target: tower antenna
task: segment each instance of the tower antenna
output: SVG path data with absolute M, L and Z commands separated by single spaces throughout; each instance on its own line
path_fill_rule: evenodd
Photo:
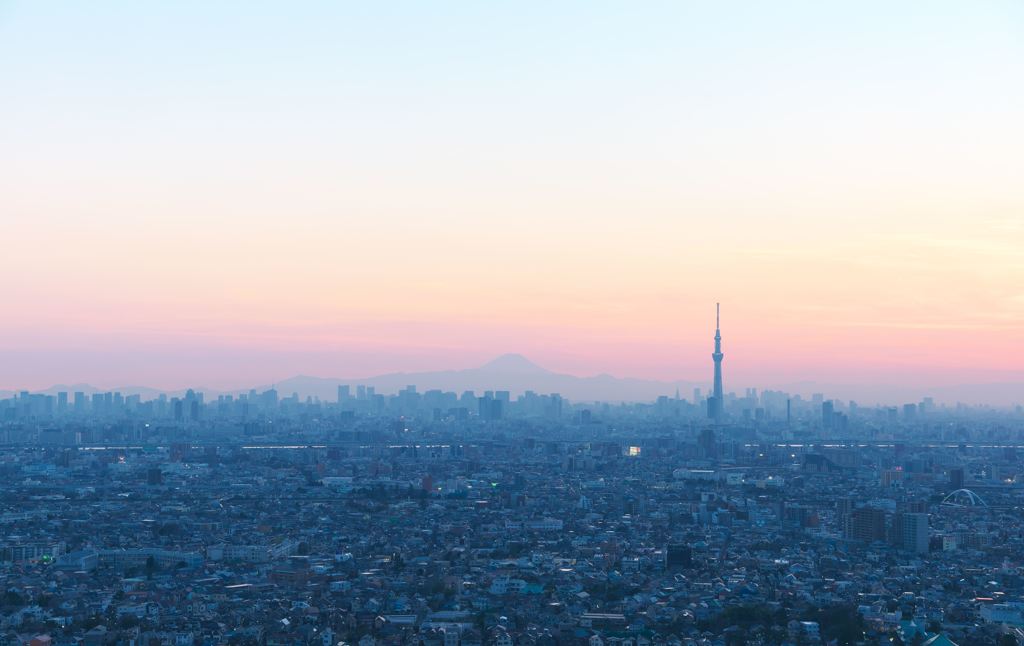
M 708 414 L 717 423 L 722 418 L 724 402 L 724 397 L 722 381 L 722 360 L 724 356 L 721 349 L 720 316 L 720 303 L 716 303 L 716 328 L 714 338 L 714 353 L 711 355 L 714 363 L 714 370 L 713 393 L 709 399 Z

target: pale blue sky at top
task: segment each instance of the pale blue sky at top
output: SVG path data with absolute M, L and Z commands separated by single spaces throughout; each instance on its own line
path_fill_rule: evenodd
M 730 302 L 732 374 L 759 381 L 782 369 L 795 377 L 893 374 L 893 370 L 957 380 L 965 366 L 982 376 L 1020 370 L 1024 300 L 1022 152 L 1024 148 L 1024 2 L 39 2 L 0 0 L 0 232 L 7 244 L 0 261 L 9 313 L 0 324 L 0 350 L 14 367 L 0 387 L 68 379 L 61 362 L 82 350 L 149 348 L 153 372 L 175 386 L 192 378 L 172 360 L 181 346 L 216 354 L 228 343 L 251 362 L 244 375 L 225 369 L 206 381 L 233 384 L 258 371 L 263 382 L 295 372 L 349 376 L 399 368 L 462 366 L 511 350 L 565 371 L 690 378 L 704 374 L 707 304 Z M 363 356 L 360 364 L 308 363 L 322 349 Z M 820 345 L 777 357 L 767 350 L 814 337 Z M 111 362 L 109 380 L 137 381 L 130 363 Z M 849 353 L 830 364 L 821 359 L 825 347 Z

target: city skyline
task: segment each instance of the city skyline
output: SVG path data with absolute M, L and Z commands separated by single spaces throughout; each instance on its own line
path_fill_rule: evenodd
M 641 379 L 604 374 L 579 376 L 551 371 L 518 354 L 510 353 L 495 358 L 482 365 L 435 371 L 390 373 L 350 377 L 315 376 L 298 374 L 266 383 L 240 383 L 231 388 L 212 388 L 199 383 L 186 384 L 171 388 L 157 388 L 144 384 L 55 383 L 43 388 L 0 389 L 0 399 L 24 393 L 71 396 L 78 390 L 89 396 L 99 393 L 119 393 L 125 396 L 140 395 L 144 402 L 162 395 L 180 396 L 191 390 L 215 397 L 275 389 L 283 395 L 297 394 L 301 399 L 311 397 L 319 401 L 332 401 L 338 386 L 374 386 L 382 395 L 393 396 L 413 385 L 422 391 L 433 390 L 480 393 L 499 390 L 518 395 L 529 392 L 562 395 L 575 402 L 649 403 L 660 398 L 685 395 L 682 399 L 705 407 L 714 395 L 714 379 L 663 381 Z M 961 384 L 953 386 L 928 388 L 912 384 L 899 386 L 804 382 L 744 385 L 723 390 L 725 401 L 746 396 L 749 390 L 769 392 L 810 400 L 823 397 L 840 402 L 857 402 L 863 406 L 894 406 L 928 399 L 942 405 L 992 406 L 1007 410 L 1020 407 L 1021 384 Z M 696 401 L 692 395 L 695 388 L 701 393 Z
M 505 391 L 515 395 L 534 394 L 565 396 L 577 401 L 639 403 L 661 400 L 674 388 L 676 400 L 680 400 L 680 389 L 692 390 L 694 396 L 685 400 L 705 410 L 707 416 L 717 424 L 726 418 L 726 401 L 736 402 L 739 390 L 724 390 L 722 369 L 721 303 L 716 303 L 712 377 L 709 381 L 680 379 L 667 381 L 616 376 L 606 373 L 584 376 L 554 372 L 517 353 L 506 353 L 476 367 L 414 372 L 401 372 L 342 378 L 298 374 L 279 380 L 285 392 L 298 397 L 328 402 L 334 392 L 352 386 L 379 388 L 382 395 L 399 395 L 408 388 L 450 392 Z M 878 384 L 873 388 L 863 384 L 831 384 L 803 381 L 793 383 L 741 384 L 747 398 L 761 390 L 780 396 L 840 402 L 847 399 L 851 406 L 862 405 L 887 407 L 919 400 L 947 405 L 990 406 L 1019 409 L 1024 383 L 960 384 L 946 387 L 917 384 Z M 58 384 L 32 389 L 0 389 L 0 398 L 36 392 L 61 397 L 66 402 L 68 396 L 125 395 L 142 396 L 144 401 L 168 395 L 198 392 L 211 396 L 251 395 L 259 391 L 277 391 L 277 383 L 237 383 L 228 388 L 213 388 L 194 383 L 174 388 L 157 388 L 141 384 L 96 386 L 90 382 Z
M 1024 115 L 1024 3 L 1019 0 L 530 2 L 138 1 L 0 2 L 0 646 L 1024 646 Z

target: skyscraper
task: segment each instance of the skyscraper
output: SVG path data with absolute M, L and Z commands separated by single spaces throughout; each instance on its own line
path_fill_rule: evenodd
M 721 418 L 723 411 L 723 405 L 724 401 L 722 379 L 722 370 L 721 365 L 724 355 L 721 350 L 720 317 L 720 304 L 716 303 L 716 318 L 715 347 L 712 356 L 714 363 L 714 373 L 713 392 L 708 401 L 708 413 L 709 417 L 717 421 Z

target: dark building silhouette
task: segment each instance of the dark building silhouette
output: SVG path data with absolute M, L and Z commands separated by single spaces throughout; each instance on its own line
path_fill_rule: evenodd
M 826 456 L 819 454 L 808 453 L 803 456 L 803 469 L 805 472 L 818 473 L 835 473 L 843 471 L 842 467 L 838 465 Z
M 668 544 L 666 552 L 666 567 L 670 569 L 677 568 L 688 568 L 692 567 L 692 551 L 690 546 L 685 544 Z
M 717 452 L 717 447 L 716 438 L 714 432 L 711 428 L 704 428 L 700 433 L 698 440 L 698 445 L 702 453 L 702 457 L 715 457 Z
M 964 469 L 961 467 L 951 468 L 949 472 L 949 479 L 950 487 L 954 490 L 964 488 Z
M 886 537 L 886 512 L 882 509 L 867 507 L 863 507 L 854 510 L 847 516 L 845 529 L 846 537 L 853 540 L 865 542 L 884 541 Z

